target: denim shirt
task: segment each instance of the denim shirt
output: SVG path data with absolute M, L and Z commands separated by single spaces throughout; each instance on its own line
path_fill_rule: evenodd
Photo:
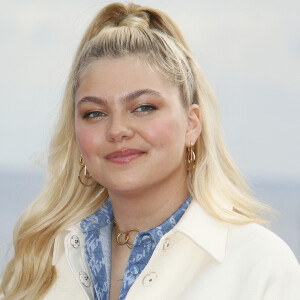
M 91 272 L 94 288 L 95 299 L 102 300 L 109 300 L 110 284 L 111 252 L 111 237 L 114 217 L 110 199 L 108 198 L 100 209 L 92 215 L 81 221 L 81 228 L 85 236 L 85 254 Z M 139 232 L 134 241 L 130 256 L 124 273 L 122 285 L 120 293 L 119 300 L 123 300 L 136 279 L 143 270 L 149 261 L 153 253 L 162 236 L 171 230 L 177 223 L 185 212 L 193 197 L 190 196 L 177 210 L 176 212 L 160 225 L 151 229 Z

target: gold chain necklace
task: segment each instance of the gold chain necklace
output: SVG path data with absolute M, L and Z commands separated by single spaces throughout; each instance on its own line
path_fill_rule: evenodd
M 131 238 L 130 239 L 130 234 L 131 232 L 135 232 L 139 233 L 141 230 L 135 228 L 124 231 L 121 231 L 118 226 L 115 220 L 114 221 L 114 226 L 117 232 L 116 240 L 119 246 L 120 245 L 124 245 L 126 244 L 128 248 L 132 249 L 133 245 L 133 242 Z

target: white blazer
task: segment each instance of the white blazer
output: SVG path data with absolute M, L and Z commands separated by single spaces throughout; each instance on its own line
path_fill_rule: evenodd
M 161 238 L 150 260 L 129 291 L 126 300 L 218 300 L 300 300 L 300 267 L 294 255 L 287 245 L 277 236 L 262 226 L 255 224 L 239 226 L 227 224 L 219 221 L 205 213 L 198 203 L 194 199 L 176 226 Z M 94 299 L 91 277 L 84 253 L 84 236 L 80 229 L 79 225 L 67 229 L 56 238 L 53 261 L 57 271 L 57 279 L 43 300 L 75 300 Z

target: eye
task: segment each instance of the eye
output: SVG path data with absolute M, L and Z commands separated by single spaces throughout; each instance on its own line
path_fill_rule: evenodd
M 141 105 L 134 110 L 134 112 L 139 112 L 144 113 L 152 111 L 157 109 L 156 107 L 152 105 L 144 104 L 145 105 Z
M 83 117 L 85 119 L 96 119 L 101 118 L 105 116 L 106 116 L 106 114 L 100 111 L 94 111 L 86 113 L 85 113 Z

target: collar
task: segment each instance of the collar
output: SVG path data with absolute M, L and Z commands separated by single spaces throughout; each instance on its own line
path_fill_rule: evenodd
M 193 199 L 191 203 L 182 217 L 172 231 L 177 231 L 182 233 L 187 236 L 194 241 L 197 245 L 203 249 L 216 260 L 221 263 L 225 259 L 226 244 L 228 233 L 229 228 L 229 224 L 216 219 L 203 210 L 200 205 L 197 201 Z
M 84 234 L 86 234 L 91 231 L 98 230 L 110 224 L 112 225 L 114 219 L 112 207 L 110 198 L 108 197 L 100 209 L 80 222 L 81 229 Z M 146 233 L 150 234 L 153 238 L 157 244 L 162 236 L 172 229 L 180 219 L 188 207 L 192 200 L 190 195 L 183 204 L 166 220 L 158 226 L 147 230 L 141 231 L 141 234 Z
M 202 209 L 199 203 L 194 199 L 193 199 L 183 215 L 174 228 L 170 230 L 169 234 L 177 232 L 181 232 L 195 242 L 199 247 L 203 249 L 216 260 L 221 263 L 225 257 L 226 245 L 229 227 L 229 224 L 218 220 L 210 215 Z M 75 232 L 79 234 L 81 233 L 82 224 L 79 223 L 68 228 L 57 236 L 55 240 L 53 258 L 53 264 L 56 264 L 58 259 L 64 251 L 63 241 L 68 232 Z M 95 227 L 97 223 L 95 219 Z
M 88 232 L 101 229 L 103 227 L 104 227 L 109 224 L 112 224 L 114 219 L 112 207 L 111 202 L 109 196 L 104 203 L 101 207 L 101 208 L 91 215 L 81 221 L 80 225 L 83 233 L 87 234 Z
M 137 235 L 135 239 L 134 244 L 140 244 L 147 243 L 147 237 L 151 237 L 151 239 L 152 243 L 156 246 L 159 242 L 162 236 L 168 233 L 171 229 L 175 227 L 178 222 L 182 217 L 193 199 L 190 195 L 173 214 L 167 219 L 162 223 L 156 227 L 146 230 L 142 231 Z

